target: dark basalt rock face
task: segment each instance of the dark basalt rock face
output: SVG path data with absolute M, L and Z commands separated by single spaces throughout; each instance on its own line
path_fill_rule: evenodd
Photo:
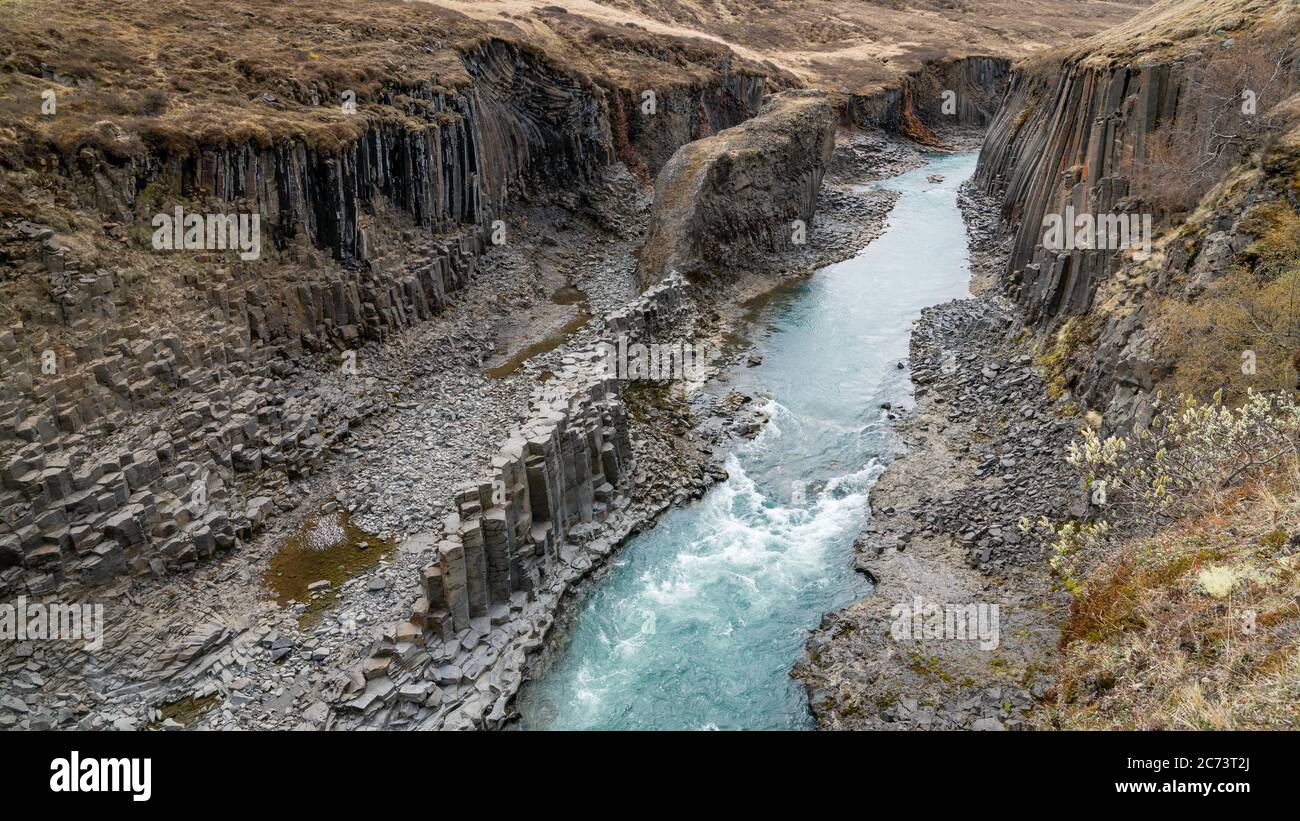
M 465 57 L 465 65 L 474 82 L 475 98 L 482 103 L 468 117 L 475 125 L 475 145 L 480 148 L 474 171 L 482 175 L 488 206 L 497 208 L 528 191 L 565 190 L 590 181 L 598 169 L 614 161 L 608 105 L 605 91 L 591 82 L 567 74 L 509 44 L 493 40 Z
M 1148 396 L 1177 364 L 1161 357 L 1156 321 L 1161 299 L 1190 299 L 1235 263 L 1255 237 L 1247 230 L 1248 205 L 1296 195 L 1287 183 L 1288 166 L 1273 155 L 1293 156 L 1295 137 L 1282 140 L 1243 167 L 1258 174 L 1247 197 L 1201 204 L 1203 213 L 1184 221 L 1177 215 L 1152 213 L 1155 253 L 1145 260 L 1124 251 L 1102 248 L 1057 251 L 1043 247 L 1044 217 L 1050 214 L 1130 215 L 1153 211 L 1134 192 L 1134 173 L 1141 173 L 1164 133 L 1193 127 L 1208 101 L 1190 90 L 1193 65 L 1202 55 L 1195 50 L 1140 63 L 1090 60 L 1085 52 L 1056 65 L 1039 62 L 1013 73 L 1005 104 L 994 119 L 980 156 L 973 184 L 1001 202 L 1001 223 L 1013 241 L 1001 287 L 1021 308 L 1023 322 L 1032 329 L 1062 334 L 1069 351 L 1064 373 L 1073 399 L 1103 413 L 1107 428 L 1122 429 L 1145 422 L 1151 409 Z M 1174 235 L 1162 243 L 1161 231 Z
M 975 179 L 980 189 L 1001 198 L 1003 222 L 1015 232 L 1008 267 L 1008 286 L 1031 322 L 1049 322 L 1059 316 L 1084 314 L 1090 308 L 1098 281 L 1120 267 L 1120 255 L 1107 249 L 1056 251 L 1042 247 L 1043 221 L 1047 214 L 1065 214 L 1068 205 L 1078 214 L 1136 213 L 1141 205 L 1130 193 L 1129 169 L 1148 155 L 1148 140 L 1159 126 L 1190 113 L 1185 103 L 1181 112 L 1178 105 L 1182 68 L 1169 64 L 1096 68 L 1078 62 L 1064 66 L 1055 80 L 1032 71 L 1014 74 L 1004 107 L 995 118 L 981 153 Z
M 1049 213 L 1064 214 L 1068 205 L 1077 213 L 1130 212 L 1141 207 L 1131 196 L 1127 168 L 1147 154 L 1147 140 L 1161 123 L 1178 115 L 1178 69 L 1168 64 L 1095 68 L 1077 62 L 1061 66 L 1058 76 L 1032 71 L 1014 73 L 1005 104 L 994 120 L 981 152 L 973 184 L 1000 200 L 1002 223 L 1014 239 L 1001 287 L 1021 308 L 1026 325 L 1050 331 L 1066 318 L 1090 313 L 1101 282 L 1123 267 L 1123 257 L 1112 249 L 1056 251 L 1043 247 L 1043 219 Z M 1073 384 L 1075 396 L 1105 413 L 1109 424 L 1128 425 L 1145 414 L 1145 403 L 1139 400 L 1168 369 L 1153 359 L 1149 343 L 1140 351 L 1122 352 L 1143 321 L 1135 311 L 1127 310 L 1113 316 L 1112 340 L 1098 345 L 1095 370 L 1084 385 Z
M 625 117 L 629 164 L 650 174 L 658 173 L 679 147 L 694 140 L 703 139 L 747 120 L 759 112 L 768 78 L 760 75 L 734 71 L 727 65 L 716 82 L 709 84 L 692 84 L 655 89 L 655 114 L 647 114 L 644 97 L 635 97 L 625 89 L 614 93 L 615 121 Z
M 426 84 L 416 88 L 388 88 L 380 97 L 380 104 L 401 110 L 403 118 L 386 118 L 361 110 L 355 139 L 338 146 L 309 145 L 305 137 L 266 147 L 252 143 L 204 147 L 189 153 L 149 155 L 116 169 L 104 162 L 90 172 L 112 174 L 114 184 L 109 194 L 120 201 L 100 203 L 111 213 L 132 213 L 136 194 L 152 185 L 186 198 L 204 197 L 254 207 L 280 247 L 300 232 L 348 266 L 364 262 L 366 249 L 357 215 L 381 199 L 410 218 L 413 224 L 434 234 L 467 225 L 483 229 L 503 207 L 528 192 L 581 185 L 613 159 L 603 91 L 591 83 L 562 73 L 541 58 L 495 39 L 462 56 L 473 82 L 456 90 Z
M 834 147 L 834 113 L 829 97 L 822 92 L 798 91 L 773 95 L 754 119 L 712 137 L 682 146 L 657 178 L 651 225 L 637 271 L 643 288 L 676 271 L 688 275 L 706 266 L 724 263 L 740 251 L 784 251 L 794 243 L 793 220 L 799 220 L 811 227 L 818 191 Z
M 978 56 L 933 62 L 905 76 L 897 86 L 870 94 L 852 95 L 845 110 L 852 123 L 866 127 L 877 127 L 927 141 L 934 137 L 929 129 L 942 126 L 985 127 L 992 121 L 1007 88 L 1010 75 L 1010 61 L 1003 58 Z M 951 113 L 944 109 L 947 101 L 951 102 Z M 945 92 L 953 92 L 949 98 Z
M 128 573 L 156 576 L 187 569 L 254 536 L 274 510 L 274 489 L 259 485 L 264 467 L 293 479 L 312 475 L 347 438 L 351 427 L 384 403 L 351 395 L 347 380 L 285 395 L 276 393 L 303 361 L 313 367 L 434 316 L 470 281 L 496 221 L 515 203 L 579 194 L 625 153 L 656 165 L 682 141 L 733 124 L 756 112 L 764 78 L 726 70 L 661 90 L 656 118 L 629 127 L 615 116 L 621 94 L 511 42 L 488 38 L 460 55 L 466 74 L 451 88 L 431 81 L 386 87 L 330 138 L 309 135 L 109 153 L 91 148 L 49 161 L 68 200 L 102 213 L 107 232 L 148 244 L 156 211 L 259 214 L 262 255 L 257 261 L 192 260 L 175 282 L 155 283 L 177 299 L 175 316 L 135 316 L 132 307 L 143 277 L 136 271 L 96 269 L 41 224 L 0 225 L 0 260 L 50 275 L 50 300 L 26 304 L 20 328 L 0 334 L 0 447 L 0 595 L 80 590 Z M 41 342 L 51 329 L 66 342 Z
M 105 215 L 147 223 L 154 205 L 166 211 L 172 194 L 181 202 L 203 201 L 260 213 L 263 239 L 283 251 L 301 238 L 330 252 L 345 270 L 372 273 L 373 283 L 361 272 L 343 287 L 358 297 L 344 300 L 342 315 L 330 317 L 332 327 L 358 325 L 361 338 L 380 338 L 416 319 L 426 319 L 445 305 L 447 293 L 464 286 L 495 220 L 510 203 L 582 189 L 623 153 L 654 171 L 680 144 L 744 120 L 758 110 L 765 77 L 725 69 L 710 81 L 660 90 L 654 116 L 633 105 L 631 118 L 619 121 L 627 90 L 612 90 L 557 68 L 542 57 L 503 40 L 487 40 L 461 57 L 471 82 L 453 90 L 426 83 L 416 88 L 387 88 L 378 101 L 406 115 L 389 119 L 360 109 L 355 138 L 340 145 L 313 145 L 304 137 L 266 146 L 253 143 L 200 147 L 193 151 L 149 153 L 118 164 L 103 156 L 83 156 L 66 172 Z M 383 252 L 368 225 L 380 209 L 407 220 L 435 245 L 422 274 L 413 281 L 380 270 L 372 261 Z M 299 316 L 269 321 L 272 326 L 318 331 L 305 305 Z M 139 204 L 137 198 L 144 192 L 167 191 L 159 203 Z

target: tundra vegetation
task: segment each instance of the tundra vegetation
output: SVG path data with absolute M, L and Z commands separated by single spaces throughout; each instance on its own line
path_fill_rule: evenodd
M 1288 392 L 1249 393 L 1238 406 L 1226 405 L 1221 393 L 1204 403 L 1186 395 L 1158 410 L 1149 427 L 1124 437 L 1105 437 L 1086 427 L 1067 457 L 1088 490 L 1092 515 L 1081 521 L 1037 523 L 1053 535 L 1053 569 L 1074 595 L 1062 632 L 1063 669 L 1038 719 L 1043 727 L 1117 729 L 1230 729 L 1295 726 L 1300 719 L 1300 655 L 1295 638 L 1300 615 L 1296 602 L 1300 587 L 1300 406 Z
M 1239 402 L 1249 390 L 1283 390 L 1299 388 L 1296 358 L 1300 353 L 1300 217 L 1292 206 L 1274 202 L 1257 209 L 1252 221 L 1259 239 L 1247 248 L 1242 261 L 1234 263 L 1194 301 L 1171 300 L 1163 313 L 1161 334 L 1168 356 L 1177 364 L 1168 383 L 1175 393 L 1194 394 L 1208 386 L 1220 386 L 1228 397 Z
M 1150 421 L 1122 434 L 1106 435 L 1084 424 L 1066 459 L 1075 468 L 1088 513 L 1063 521 L 1022 522 L 1022 530 L 1036 529 L 1048 538 L 1053 572 L 1073 597 L 1059 640 L 1064 660 L 1055 688 L 1036 718 L 1042 727 L 1118 729 L 1294 727 L 1300 720 L 1300 605 L 1300 407 L 1297 403 L 1296 353 L 1300 348 L 1300 221 L 1290 205 L 1274 203 L 1258 210 L 1256 241 L 1195 299 L 1167 298 L 1159 312 L 1161 346 L 1174 365 L 1163 383 L 1169 398 L 1156 397 Z
M 1296 727 L 1300 722 L 1300 579 L 1300 211 L 1300 72 L 1293 17 L 1275 4 L 1208 1 L 1166 4 L 1090 41 L 1084 65 L 1180 63 L 1178 117 L 1166 117 L 1147 138 L 1148 151 L 1123 167 L 1133 208 L 1156 216 L 1155 252 L 1149 260 L 1125 259 L 1099 283 L 1090 306 L 1051 321 L 1037 340 L 1052 399 L 1074 411 L 1085 410 L 1076 440 L 1064 457 L 1076 474 L 1080 502 L 1068 517 L 1021 522 L 1021 531 L 1042 535 L 1055 580 L 1073 595 L 1062 621 L 1060 674 L 1034 720 L 1043 728 L 1132 729 L 1232 729 Z M 1140 407 L 1106 402 L 1119 382 L 1149 390 L 1150 402 Z M 1258 24 L 1241 28 L 1227 22 L 1237 14 Z

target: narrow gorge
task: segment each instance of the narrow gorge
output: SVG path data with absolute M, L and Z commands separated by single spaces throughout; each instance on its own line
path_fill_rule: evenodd
M 1300 520 L 1290 480 L 1298 314 L 1287 301 L 1300 257 L 1300 10 L 1290 0 L 1173 0 L 1072 4 L 1034 0 L 1037 17 L 1000 3 L 846 4 L 824 0 L 777 14 L 745 0 L 686 10 L 641 3 L 230 2 L 220 14 L 167 0 L 129 9 L 109 0 L 28 1 L 0 14 L 0 355 L 0 601 L 20 607 L 101 607 L 94 635 L 2 637 L 0 730 L 1039 729 L 1293 726 L 1297 652 L 1289 614 Z M 1265 629 L 1228 657 L 1210 623 L 1235 605 L 1258 611 Z M 1207 569 L 1233 576 L 1226 599 L 1209 593 Z M 1169 467 L 1166 454 L 1180 449 L 1205 461 Z M 1045 232 L 1056 218 L 1069 224 L 1065 246 Z M 1176 617 L 1205 631 L 1176 642 Z M 1143 659 L 1161 652 L 1164 667 L 1157 683 Z M 1074 215 L 1097 219 L 1078 242 Z

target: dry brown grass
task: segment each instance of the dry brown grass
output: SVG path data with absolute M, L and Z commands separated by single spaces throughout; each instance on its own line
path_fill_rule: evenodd
M 668 34 L 727 45 L 740 56 L 792 76 L 804 85 L 837 93 L 865 94 L 896 83 L 903 74 L 917 70 L 928 60 L 991 54 L 1015 59 L 1090 35 L 1127 19 L 1148 5 L 1150 0 L 802 0 L 790 3 L 767 0 L 424 0 L 484 20 L 505 20 L 535 42 L 567 38 L 566 29 L 599 26 L 614 30 Z
M 1069 49 L 1072 53 L 1088 55 L 1087 65 L 1104 65 L 1119 61 L 1143 61 L 1164 59 L 1175 52 L 1184 53 L 1227 37 L 1256 38 L 1265 30 L 1294 32 L 1299 10 L 1294 3 L 1271 0 L 1160 0 L 1149 8 L 1120 24 L 1082 41 Z
M 1041 726 L 1074 729 L 1236 729 L 1295 726 L 1300 720 L 1300 528 L 1300 472 L 1293 461 L 1269 477 L 1236 489 L 1211 513 L 1124 544 L 1090 574 L 1084 589 L 1076 595 L 1062 634 L 1063 666 L 1051 699 L 1036 717 Z M 1211 595 L 1202 575 L 1215 569 L 1229 570 L 1236 579 L 1228 596 Z
M 461 57 L 489 38 L 503 38 L 523 52 L 538 54 L 590 81 L 616 86 L 619 78 L 636 78 L 638 83 L 695 83 L 728 65 L 747 66 L 719 44 L 597 26 L 567 26 L 565 37 L 539 45 L 518 37 L 519 31 L 504 21 L 479 21 L 430 4 L 371 0 L 293 0 L 275 3 L 238 0 L 205 5 L 171 0 L 140 3 L 113 0 L 4 0 L 0 17 L 0 162 L 40 162 L 49 149 L 68 157 L 85 144 L 119 157 L 134 155 L 144 145 L 176 150 L 195 145 L 269 144 L 292 136 L 323 145 L 353 141 L 371 118 L 399 120 L 420 109 L 413 92 L 458 88 L 470 82 Z M 54 90 L 58 103 L 57 117 L 41 116 L 42 91 Z M 359 116 L 344 116 L 340 104 L 344 90 L 355 91 Z
M 26 148 L 38 152 L 49 146 L 67 154 L 86 141 L 114 148 L 95 132 L 114 130 L 169 149 L 192 143 L 272 142 L 290 133 L 322 140 L 350 138 L 358 126 L 343 115 L 339 103 L 343 89 L 354 89 L 363 110 L 382 85 L 415 86 L 427 82 L 457 85 L 467 80 L 452 45 L 464 46 L 474 40 L 475 28 L 435 10 L 367 0 L 344 5 L 293 0 L 278 4 L 231 2 L 200 7 L 170 0 L 142 4 L 109 0 L 72 0 L 60 3 L 26 0 L 9 4 L 0 21 L 0 121 L 29 136 Z M 40 116 L 41 91 L 53 89 L 59 102 L 56 117 Z M 118 150 L 131 151 L 135 146 L 124 142 Z
M 371 119 L 403 119 L 420 107 L 404 90 L 458 88 L 469 81 L 460 56 L 489 38 L 501 38 L 607 88 L 629 90 L 698 83 L 729 68 L 767 75 L 772 91 L 805 83 L 845 90 L 881 87 L 930 59 L 991 53 L 1017 57 L 1122 20 L 1147 1 L 1143 0 L 1031 0 L 1035 14 L 1025 14 L 1026 0 L 998 0 L 980 5 L 939 0 L 910 3 L 825 0 L 790 6 L 743 0 L 715 3 L 574 0 L 568 3 L 359 0 L 228 0 L 216 4 L 161 0 L 4 0 L 0 7 L 0 165 L 48 163 L 51 151 L 68 161 L 84 145 L 123 160 L 149 146 L 180 152 L 198 145 L 267 144 L 291 138 L 326 146 L 353 141 Z M 345 89 L 355 90 L 360 116 L 344 116 L 338 103 Z M 58 116 L 41 117 L 42 92 L 57 94 Z

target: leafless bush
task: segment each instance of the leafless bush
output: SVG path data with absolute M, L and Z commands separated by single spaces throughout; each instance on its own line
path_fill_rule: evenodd
M 1148 428 L 1124 437 L 1103 438 L 1094 430 L 1086 427 L 1071 446 L 1067 460 L 1080 477 L 1098 514 L 1088 521 L 1051 522 L 1045 518 L 1035 525 L 1023 519 L 1020 528 L 1026 532 L 1035 527 L 1051 538 L 1054 554 L 1050 564 L 1072 591 L 1123 536 L 1153 535 L 1169 524 L 1216 509 L 1232 489 L 1285 465 L 1293 465 L 1300 450 L 1300 405 L 1287 393 L 1251 393 L 1239 407 L 1229 407 L 1218 394 L 1208 403 L 1185 397 L 1164 408 L 1157 397 L 1155 414 Z
M 1253 41 L 1214 46 L 1186 63 L 1183 91 L 1177 103 L 1177 115 L 1151 137 L 1145 163 L 1133 173 L 1136 192 L 1148 203 L 1166 213 L 1186 212 L 1233 167 L 1259 148 L 1285 125 L 1276 105 L 1300 90 L 1300 50 L 1292 38 L 1269 34 Z

